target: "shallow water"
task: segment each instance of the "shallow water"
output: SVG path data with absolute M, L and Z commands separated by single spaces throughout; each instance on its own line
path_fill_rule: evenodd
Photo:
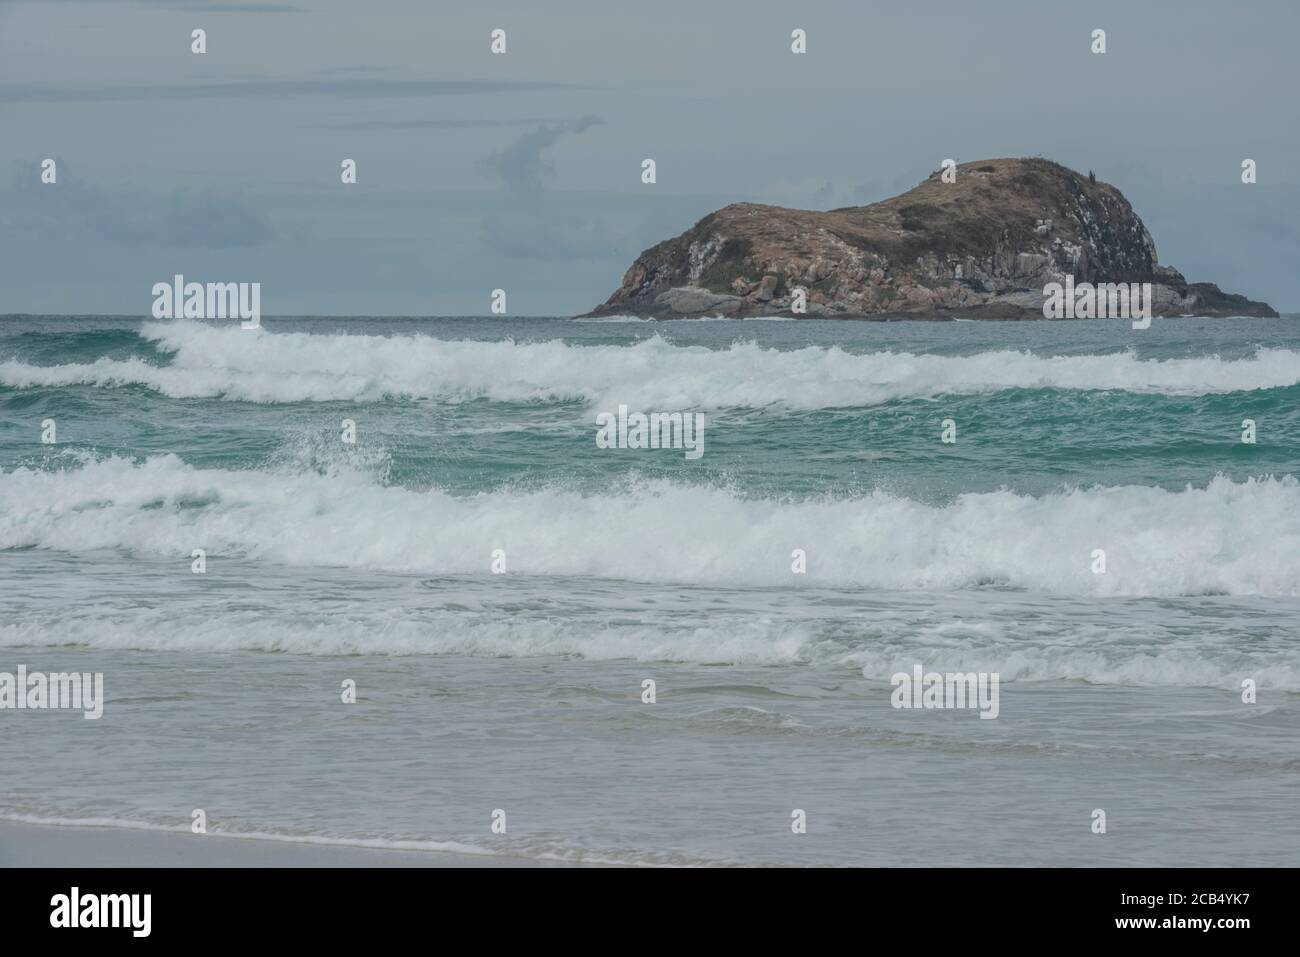
M 1300 779 L 1300 323 L 1291 320 L 1159 320 L 1142 332 L 1122 323 L 582 322 L 554 319 L 271 319 L 255 334 L 230 326 L 124 320 L 0 318 L 0 669 L 104 671 L 107 705 L 98 722 L 74 712 L 0 712 L 0 767 L 0 815 L 186 828 L 196 807 L 216 830 L 641 863 L 938 864 L 1297 864 L 1295 796 Z M 692 462 L 679 450 L 597 449 L 595 415 L 623 403 L 635 410 L 706 414 L 705 455 Z M 1000 712 L 893 709 L 889 677 L 920 663 L 925 670 L 998 673 Z M 39 443 L 44 419 L 56 420 L 58 444 Z M 357 445 L 339 441 L 342 419 L 357 423 Z M 808 833 L 790 833 L 794 808 L 807 811 Z M 507 834 L 490 833 L 495 808 L 507 810 Z M 340 703 L 343 680 L 357 682 L 357 704 Z M 1257 421 L 1257 444 L 1240 442 L 1245 418 Z M 191 573 L 193 549 L 207 551 L 207 573 Z M 1107 834 L 1090 831 L 1096 808 L 1107 811 Z M 792 550 L 806 552 L 807 573 L 791 573 Z M 657 703 L 641 703 L 643 680 L 656 681 Z M 946 418 L 956 422 L 957 443 L 939 441 Z M 1258 701 L 1242 703 L 1244 679 L 1257 683 Z M 507 573 L 492 574 L 493 550 L 503 550 Z

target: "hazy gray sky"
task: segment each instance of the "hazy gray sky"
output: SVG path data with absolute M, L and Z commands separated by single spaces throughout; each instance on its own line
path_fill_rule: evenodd
M 1152 231 L 1163 263 L 1286 310 L 1300 310 L 1299 88 L 1300 5 L 1293 0 L 1075 3 L 1070 0 L 775 2 L 771 0 L 540 0 L 458 3 L 387 0 L 253 2 L 117 0 L 0 0 L 0 312 L 148 313 L 151 285 L 180 272 L 197 281 L 261 281 L 264 313 L 486 314 L 492 288 L 506 288 L 511 314 L 573 314 L 604 300 L 642 248 L 680 232 L 710 210 L 738 199 L 818 209 L 871 202 L 913 186 L 944 160 L 1041 155 L 1096 174 L 1124 191 Z M 38 166 L 45 156 L 58 160 L 58 184 L 41 185 Z M 507 31 L 508 53 L 491 55 L 488 36 L 495 27 Z M 358 185 L 339 182 L 344 157 L 358 161 Z M 790 31 L 807 30 L 808 54 L 790 53 Z M 1240 184 L 1240 162 L 1257 161 L 1259 183 Z M 639 164 L 656 159 L 658 184 L 642 185 Z M 1088 50 L 1094 28 L 1108 32 L 1105 56 Z M 207 54 L 189 52 L 194 28 L 207 30 Z

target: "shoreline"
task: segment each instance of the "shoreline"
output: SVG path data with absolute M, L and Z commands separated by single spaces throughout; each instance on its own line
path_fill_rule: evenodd
M 1021 314 L 977 314 L 977 309 L 964 313 L 957 311 L 902 313 L 873 313 L 793 314 L 789 310 L 759 311 L 742 315 L 704 312 L 698 313 L 671 313 L 630 309 L 620 309 L 607 312 L 582 314 L 569 317 L 572 321 L 594 321 L 623 318 L 660 322 L 713 320 L 745 321 L 769 319 L 890 323 L 901 322 L 918 322 L 935 323 L 970 321 L 994 323 L 1111 321 L 1125 323 L 1136 317 L 1119 317 L 1111 316 L 1056 318 L 1043 316 L 1040 311 L 1028 310 Z M 1294 318 L 1294 314 L 1280 313 L 1273 315 L 1207 312 L 1155 314 L 1150 319 L 1286 320 Z
M 594 866 L 576 862 L 540 860 L 492 854 L 472 854 L 435 850 L 389 849 L 212 834 L 198 835 L 186 832 L 127 827 L 66 824 L 38 824 L 0 820 L 0 869 L 53 867 L 58 868 L 187 867 L 220 868 L 243 867 L 393 867 L 442 868 L 446 867 L 529 868 Z

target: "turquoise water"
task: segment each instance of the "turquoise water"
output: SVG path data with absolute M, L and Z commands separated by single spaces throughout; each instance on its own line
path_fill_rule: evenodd
M 1208 863 L 1246 847 L 1267 863 L 1296 863 L 1300 714 L 1300 320 L 1157 320 L 1145 331 L 1114 321 L 987 323 L 310 318 L 264 320 L 264 328 L 93 317 L 0 318 L 0 664 L 104 670 L 108 707 L 100 723 L 62 714 L 0 714 L 0 762 L 33 753 L 70 755 L 0 787 L 0 815 L 187 828 L 191 807 L 220 807 L 213 830 L 654 863 L 892 863 L 922 830 L 953 850 L 949 863 Z M 918 663 L 929 669 L 998 672 L 1004 685 L 1000 718 L 891 709 L 889 677 Z M 597 448 L 597 413 L 703 412 L 705 452 Z M 489 835 L 486 813 L 506 802 L 521 811 L 510 837 Z M 1105 844 L 1087 828 L 1097 805 L 1121 822 Z M 790 843 L 789 808 L 806 807 L 816 826 Z M 364 690 L 357 706 L 335 704 L 344 676 Z M 639 701 L 645 677 L 661 687 L 655 706 Z M 331 781 L 340 761 L 361 769 L 346 783 Z M 206 550 L 207 573 L 191 573 L 192 550 Z M 1242 680 L 1257 682 L 1259 701 L 1241 702 Z M 1242 443 L 1243 419 L 1256 421 L 1257 442 Z M 356 423 L 356 444 L 342 442 L 343 419 Z M 57 441 L 41 443 L 42 422 L 53 419 Z M 806 573 L 792 573 L 793 550 L 806 553 Z
M 459 493 L 556 485 L 587 492 L 635 477 L 732 487 L 743 495 L 851 495 L 878 488 L 937 503 L 964 492 L 1006 489 L 1037 495 L 1065 485 L 1143 485 L 1177 490 L 1221 474 L 1232 479 L 1291 474 L 1300 458 L 1300 328 L 1292 321 L 1178 320 L 1139 332 L 1120 322 L 1025 323 L 689 322 L 577 322 L 560 319 L 308 319 L 267 321 L 268 334 L 293 340 L 265 347 L 265 338 L 239 330 L 89 318 L 4 321 L 0 379 L 4 407 L 2 466 L 51 465 L 50 456 L 80 450 L 136 458 L 172 453 L 196 468 L 272 468 L 286 456 L 329 456 L 338 451 L 336 416 L 360 416 L 362 441 L 356 451 L 393 486 Z M 707 410 L 708 454 L 693 463 L 668 455 L 593 455 L 594 411 L 615 410 L 619 400 L 647 411 Z M 35 416 L 57 415 L 64 438 L 56 450 L 35 448 Z M 1261 422 L 1257 445 L 1239 442 L 1243 417 Z M 959 424 L 956 445 L 939 443 L 942 418 Z M 299 352 L 305 334 L 313 337 L 310 357 Z

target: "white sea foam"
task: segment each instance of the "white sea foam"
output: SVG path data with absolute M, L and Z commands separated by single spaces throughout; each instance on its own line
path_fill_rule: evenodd
M 370 850 L 442 853 L 476 857 L 570 862 L 595 865 L 679 867 L 729 863 L 726 859 L 693 857 L 680 854 L 622 848 L 607 850 L 562 844 L 542 838 L 514 838 L 508 844 L 494 848 L 458 841 L 393 837 L 374 837 L 312 832 L 299 829 L 274 830 L 236 827 L 214 828 L 206 832 L 206 837 Z M 46 827 L 85 828 L 155 832 L 190 835 L 190 827 L 145 819 L 50 813 L 34 814 L 8 810 L 0 806 L 0 823 Z
M 929 505 L 880 491 L 857 497 L 798 501 L 747 498 L 726 489 L 651 481 L 588 496 L 566 489 L 498 490 L 460 498 L 438 489 L 419 491 L 388 485 L 370 471 L 348 468 L 304 469 L 294 462 L 266 471 L 194 468 L 171 454 L 140 461 L 85 456 L 82 467 L 55 471 L 21 468 L 0 474 L 0 549 L 36 547 L 76 552 L 116 548 L 156 556 L 188 555 L 192 548 L 284 563 L 472 575 L 487 570 L 492 549 L 506 549 L 512 573 L 668 582 L 746 585 L 791 585 L 791 549 L 808 550 L 807 584 L 944 591 L 992 583 L 1045 592 L 1090 595 L 1300 595 L 1300 483 L 1292 477 L 1235 482 L 1219 476 L 1206 486 L 1174 492 L 1139 486 L 1079 488 L 1036 497 L 1009 491 L 962 495 L 947 505 Z M 1107 574 L 1092 574 L 1091 555 L 1098 547 L 1107 551 Z
M 652 322 L 653 320 L 643 317 L 631 315 L 611 315 L 611 316 L 587 318 L 582 318 L 575 320 L 586 324 L 614 324 L 633 323 Z
M 721 350 L 675 345 L 656 335 L 630 346 L 568 344 L 557 340 L 531 342 L 446 340 L 429 337 L 279 333 L 176 322 L 146 324 L 141 333 L 172 360 L 167 365 L 103 358 L 87 363 L 39 366 L 13 360 L 0 362 L 0 384 L 18 388 L 82 385 L 105 387 L 139 385 L 176 398 L 215 397 L 263 403 L 340 400 L 363 402 L 392 397 L 422 397 L 457 402 L 480 398 L 513 402 L 574 400 L 600 408 L 621 402 L 645 408 L 780 407 L 802 409 L 870 406 L 901 398 L 984 393 L 1015 388 L 1122 391 L 1174 395 L 1200 395 L 1294 386 L 1300 382 L 1300 351 L 1260 348 L 1251 358 L 1140 359 L 1133 354 L 1046 356 L 1003 350 L 960 356 L 881 352 L 860 355 L 817 345 L 783 352 L 746 342 Z
M 180 602 L 138 607 L 63 606 L 0 624 L 0 648 L 77 646 L 107 651 L 208 652 L 259 652 L 335 656 L 447 655 L 489 658 L 579 657 L 591 660 L 667 661 L 752 666 L 808 665 L 858 669 L 865 678 L 881 682 L 918 662 L 934 670 L 999 672 L 1002 681 L 1079 680 L 1106 685 L 1239 688 L 1242 677 L 1252 677 L 1260 687 L 1300 691 L 1300 664 L 1289 647 L 1270 641 L 1243 644 L 1232 630 L 1196 628 L 1186 616 L 1169 628 L 1154 614 L 1131 608 L 1100 617 L 1083 608 L 1057 614 L 1048 622 L 1033 618 L 1029 605 L 1001 595 L 959 616 L 950 602 L 941 613 L 913 607 L 884 612 L 852 607 L 813 610 L 787 595 L 751 613 L 662 613 L 663 595 L 651 605 L 615 607 L 562 618 L 542 611 L 504 615 L 498 608 L 434 608 L 405 604 L 325 602 L 299 588 L 271 605 L 217 610 Z M 538 596 L 525 585 L 512 586 L 511 602 L 520 607 Z M 545 585 L 580 591 L 580 583 L 551 579 Z
M 252 830 L 214 829 L 207 833 L 213 837 L 390 850 L 408 850 L 491 856 L 497 852 L 478 846 L 460 842 L 382 838 L 346 837 L 299 832 Z M 144 820 L 97 816 L 66 816 L 50 814 L 28 814 L 0 809 L 0 822 L 46 826 L 140 830 L 184 834 L 192 833 L 188 825 L 166 824 Z

